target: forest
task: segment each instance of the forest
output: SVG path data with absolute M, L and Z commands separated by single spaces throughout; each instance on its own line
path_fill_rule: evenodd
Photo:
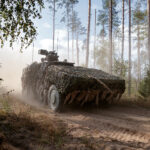
M 150 11 L 149 0 L 133 0 L 135 1 L 127 0 L 101 0 L 101 6 L 97 6 L 94 10 L 91 5 L 96 1 L 87 0 L 87 19 L 87 23 L 81 21 L 80 14 L 76 8 L 80 2 L 79 0 L 33 0 L 30 2 L 25 0 L 21 1 L 13 0 L 14 1 L 5 0 L 1 0 L 0 13 L 0 43 L 3 48 L 8 42 L 11 48 L 17 40 L 20 44 L 20 52 L 25 48 L 27 49 L 34 41 L 38 33 L 34 20 L 43 18 L 41 11 L 47 7 L 50 13 L 52 19 L 51 24 L 52 28 L 51 32 L 52 44 L 52 50 L 58 50 L 59 36 L 56 37 L 56 31 L 58 22 L 65 26 L 65 30 L 67 33 L 67 46 L 65 50 L 67 53 L 67 59 L 70 60 L 78 65 L 100 69 L 112 74 L 116 75 L 126 80 L 126 95 L 136 97 L 140 96 L 146 98 L 148 98 L 150 94 L 150 75 L 149 71 L 150 57 Z M 61 16 L 58 20 L 56 17 L 61 11 Z M 80 60 L 84 52 L 84 57 Z

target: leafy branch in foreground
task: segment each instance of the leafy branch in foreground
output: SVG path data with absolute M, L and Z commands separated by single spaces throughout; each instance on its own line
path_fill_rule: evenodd
M 7 40 L 8 41 L 10 45 L 10 47 L 13 47 L 13 43 L 16 41 L 20 41 L 21 43 L 21 49 L 24 47 L 28 47 L 33 41 L 35 38 L 37 34 L 37 31 L 35 26 L 33 20 L 37 18 L 40 19 L 41 17 L 41 16 L 40 12 L 43 7 L 44 9 L 44 4 L 43 0 L 29 0 L 31 1 L 25 0 L 20 0 L 22 1 L 14 0 L 1 0 L 0 3 L 0 44 L 2 48 Z

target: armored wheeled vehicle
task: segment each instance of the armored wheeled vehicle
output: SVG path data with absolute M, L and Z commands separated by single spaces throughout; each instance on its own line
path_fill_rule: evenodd
M 54 111 L 58 111 L 66 104 L 73 104 L 71 103 L 77 104 L 81 106 L 88 104 L 94 104 L 98 106 L 101 105 L 114 103 L 120 99 L 125 90 L 125 82 L 124 80 L 100 70 L 75 66 L 74 67 L 74 63 L 67 62 L 67 60 L 61 61 L 58 60 L 58 56 L 56 52 L 52 51 L 48 52 L 47 50 L 39 50 L 39 54 L 47 56 L 41 59 L 41 63 L 35 62 L 28 66 L 23 70 L 22 79 L 22 86 L 23 94 L 33 96 L 34 98 L 47 105 Z

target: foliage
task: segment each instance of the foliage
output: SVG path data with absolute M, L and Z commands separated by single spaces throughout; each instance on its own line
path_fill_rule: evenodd
M 133 19 L 132 24 L 133 28 L 135 26 L 138 26 L 139 28 L 139 24 L 140 26 L 145 25 L 145 24 L 147 20 L 147 14 L 146 10 L 142 10 L 142 6 L 141 2 L 138 1 L 135 5 L 135 10 L 133 12 Z M 137 27 L 135 29 L 136 32 L 137 28 Z
M 61 4 L 59 0 L 47 0 L 47 1 L 49 4 L 49 8 L 52 12 L 55 11 L 55 13 L 57 9 L 61 7 Z M 54 11 L 54 2 L 57 7 L 56 7 Z
M 67 8 L 70 12 L 71 10 L 71 6 L 76 4 L 80 1 L 76 0 L 60 0 L 59 6 L 60 5 L 62 7 L 66 8 L 67 11 Z
M 82 25 L 79 16 L 78 18 L 78 13 L 75 11 L 74 11 L 72 7 L 77 3 L 78 3 L 78 0 L 69 0 L 65 1 L 67 0 L 62 0 L 62 7 L 65 7 L 65 11 L 62 13 L 64 14 L 62 18 L 61 17 L 61 22 L 67 23 L 66 24 L 66 26 L 70 28 L 72 31 L 72 32 L 76 32 L 80 34 L 80 33 L 83 34 L 85 33 L 85 29 Z
M 102 35 L 106 35 L 107 33 L 105 30 L 105 28 L 108 28 L 109 22 L 109 0 L 103 0 L 103 9 L 101 10 L 99 10 L 98 21 L 97 25 L 101 25 L 103 26 L 100 32 L 101 32 Z M 112 3 L 112 15 L 113 13 L 112 25 L 113 31 L 117 30 L 118 26 L 119 28 L 120 22 L 120 21 L 118 17 L 118 12 L 116 6 L 117 8 L 117 0 L 113 0 Z
M 105 71 L 108 71 L 108 45 L 109 45 L 107 40 L 103 40 L 102 38 L 102 40 L 100 39 L 99 43 L 102 43 L 97 45 L 95 50 L 96 58 L 96 63 L 100 68 L 101 69 Z
M 79 16 L 78 18 L 78 13 L 75 11 L 73 11 L 73 13 L 71 17 L 72 18 L 69 24 L 69 26 L 72 30 L 72 31 L 78 35 L 82 35 L 86 33 L 86 31 L 85 26 L 84 28 L 81 22 Z
M 126 61 L 123 62 L 117 58 L 115 58 L 114 61 L 114 73 L 119 76 L 125 78 L 127 74 L 128 66 L 128 62 Z
M 148 70 L 146 75 L 142 81 L 141 82 L 139 86 L 139 94 L 145 98 L 146 98 L 150 97 L 150 70 Z
M 64 12 L 63 10 L 63 15 L 61 19 L 61 22 L 67 23 L 67 26 L 69 26 L 69 24 L 71 16 L 71 12 L 72 6 L 78 3 L 80 1 L 76 0 L 61 0 L 59 4 L 59 5 L 61 8 L 65 8 Z
M 14 42 L 19 40 L 20 43 L 21 41 L 21 48 L 26 47 L 27 47 L 32 43 L 35 38 L 37 34 L 37 31 L 35 26 L 33 20 L 34 19 L 38 18 L 39 20 L 41 17 L 40 12 L 43 7 L 44 7 L 44 3 L 43 0 L 29 0 L 31 1 L 25 0 L 1 0 L 0 3 L 0 43 L 2 48 L 7 40 L 10 44 L 10 47 L 13 47 L 13 44 Z

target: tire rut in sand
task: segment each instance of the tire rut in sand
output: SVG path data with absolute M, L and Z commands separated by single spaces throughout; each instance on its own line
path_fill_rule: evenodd
M 129 142 L 134 142 L 149 143 L 150 141 L 150 136 L 148 133 L 142 132 L 130 127 L 120 126 L 120 124 L 116 125 L 115 122 L 115 118 L 112 118 L 112 120 L 102 120 L 97 117 L 97 115 L 92 115 L 92 117 L 86 117 L 90 115 L 87 114 L 82 115 L 84 116 L 80 115 L 79 114 L 79 118 L 76 116 L 69 116 L 71 115 L 63 116 L 67 123 L 71 123 L 73 127 L 74 123 L 75 124 L 81 127 L 83 132 L 84 132 L 83 130 L 85 127 L 85 134 L 88 134 L 97 137 L 107 137 L 111 139 L 118 140 L 116 141 Z M 82 131 L 75 127 L 72 131 L 73 131 L 78 133 L 78 129 L 80 133 Z M 131 124 L 130 123 L 127 119 L 126 122 L 127 124 Z M 93 117 L 94 116 L 96 117 Z

